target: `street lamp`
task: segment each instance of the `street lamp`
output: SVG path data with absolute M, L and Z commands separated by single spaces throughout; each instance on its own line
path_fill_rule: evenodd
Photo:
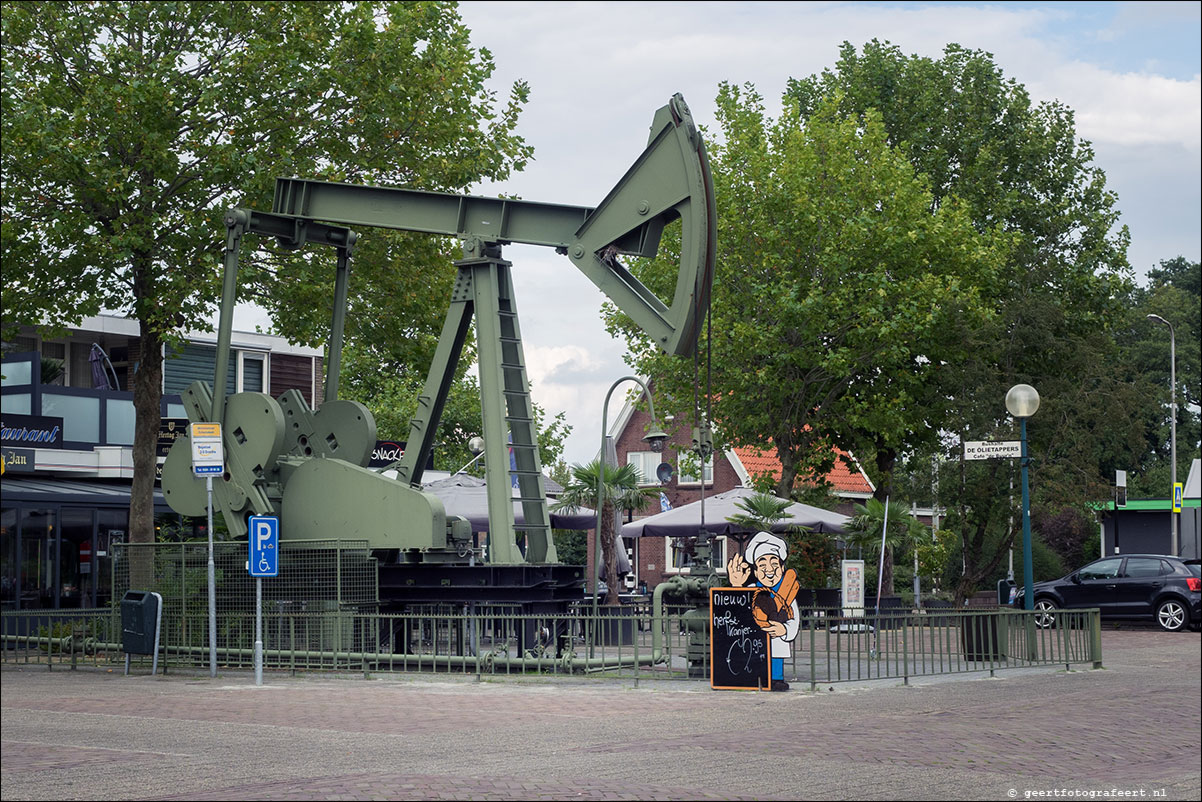
M 1171 402 L 1170 406 L 1171 416 L 1171 496 L 1175 509 L 1176 493 L 1177 462 L 1176 453 L 1176 419 L 1177 413 L 1175 371 L 1175 333 L 1172 324 L 1157 314 L 1148 314 L 1147 318 L 1166 325 L 1170 332 L 1170 364 Z M 1171 527 L 1171 537 L 1170 546 L 1172 555 L 1177 556 L 1179 552 L 1178 518 L 1180 514 L 1170 511 Z
M 1033 574 L 1028 482 L 1028 456 L 1026 420 L 1038 410 L 1040 400 L 1038 392 L 1032 386 L 1025 384 L 1018 384 L 1009 389 L 1005 401 L 1006 407 L 1012 416 L 1019 419 L 1021 435 L 1021 454 L 1020 459 L 1021 473 L 1023 530 L 1024 580 L 1024 609 L 1033 610 Z
M 651 392 L 642 380 L 634 376 L 626 376 L 615 381 L 610 387 L 603 404 L 603 415 L 601 433 L 601 446 L 599 451 L 596 506 L 597 518 L 595 533 L 594 566 L 593 620 L 595 627 L 598 614 L 598 601 L 600 580 L 598 572 L 601 566 L 601 543 L 604 500 L 604 475 L 608 404 L 613 391 L 624 381 L 634 381 L 641 386 L 648 403 L 649 411 L 652 422 L 652 429 L 643 439 L 655 453 L 662 452 L 668 435 L 659 428 L 656 419 Z

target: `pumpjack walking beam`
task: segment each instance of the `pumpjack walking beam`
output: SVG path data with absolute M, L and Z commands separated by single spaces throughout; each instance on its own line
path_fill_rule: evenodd
M 260 226 L 290 247 L 342 237 L 340 226 L 379 227 L 457 237 L 464 242 L 464 255 L 439 344 L 411 428 L 409 444 L 399 470 L 399 479 L 418 488 L 469 325 L 474 317 L 478 332 L 485 453 L 498 455 L 513 447 L 516 477 L 531 540 L 527 558 L 533 562 L 556 562 L 537 450 L 537 440 L 508 262 L 501 258 L 500 246 L 514 242 L 552 247 L 564 254 L 617 306 L 669 353 L 692 355 L 709 298 L 714 267 L 716 222 L 712 182 L 702 138 L 682 97 L 676 94 L 654 117 L 647 148 L 597 208 L 286 178 L 277 179 L 272 215 L 259 215 Z M 617 256 L 654 257 L 665 225 L 681 220 L 681 261 L 672 302 L 663 302 L 622 265 Z M 486 463 L 491 535 L 490 563 L 523 562 L 515 544 L 508 460 L 493 458 Z M 224 333 L 232 321 L 232 274 L 236 270 L 238 238 L 232 228 L 226 258 L 227 298 L 223 299 L 221 328 Z M 331 376 L 326 385 L 337 389 L 336 369 L 341 340 L 340 307 L 345 307 L 345 283 L 337 300 L 331 344 Z M 223 378 L 230 338 L 220 335 L 217 382 Z M 219 402 L 214 398 L 213 420 L 221 420 Z M 233 209 L 231 216 L 254 216 L 254 212 Z

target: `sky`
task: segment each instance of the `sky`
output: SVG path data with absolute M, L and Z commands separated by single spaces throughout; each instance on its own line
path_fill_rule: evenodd
M 991 53 L 1004 75 L 1025 85 L 1034 101 L 1059 100 L 1075 111 L 1078 136 L 1091 142 L 1132 238 L 1128 257 L 1141 284 L 1147 269 L 1175 256 L 1200 259 L 1200 130 L 1202 126 L 1202 84 L 1200 80 L 1200 2 L 1008 2 L 489 2 L 460 2 L 460 12 L 476 46 L 489 49 L 497 66 L 490 85 L 503 103 L 514 80 L 526 80 L 531 90 L 518 130 L 535 149 L 535 161 L 506 181 L 471 187 L 471 195 L 510 194 L 533 201 L 596 207 L 642 151 L 654 111 L 681 92 L 698 123 L 714 130 L 714 101 L 720 82 L 753 83 L 775 117 L 786 82 L 834 67 L 842 41 L 860 46 L 874 38 L 895 43 L 904 53 L 939 58 L 948 43 Z M 567 259 L 544 247 L 509 245 L 503 255 L 512 262 L 515 293 L 533 399 L 551 415 L 562 411 L 573 430 L 566 441 L 564 459 L 575 464 L 595 458 L 601 437 L 603 399 L 613 383 L 631 372 L 623 360 L 624 344 L 605 333 L 600 314 L 602 295 Z M 615 391 L 606 419 L 614 422 L 630 382 Z

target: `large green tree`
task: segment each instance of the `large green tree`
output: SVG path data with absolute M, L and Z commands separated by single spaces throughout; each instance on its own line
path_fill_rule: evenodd
M 710 149 L 719 226 L 711 337 L 703 340 L 701 352 L 712 360 L 711 383 L 704 386 L 720 436 L 728 442 L 774 450 L 783 467 L 775 494 L 789 498 L 796 478 L 826 472 L 832 463 L 831 433 L 843 426 L 867 427 L 892 442 L 902 443 L 908 431 L 920 430 L 928 436 L 938 428 L 938 403 L 919 404 L 934 373 L 949 361 L 965 358 L 966 332 L 989 317 L 975 290 L 999 259 L 992 232 L 975 232 L 964 210 L 954 203 L 935 204 L 925 182 L 899 150 L 889 146 L 880 119 L 870 113 L 862 119 L 839 112 L 837 96 L 803 120 L 792 102 L 778 120 L 769 118 L 755 89 L 722 84 L 717 99 L 718 130 Z M 654 377 L 665 407 L 687 415 L 696 380 L 690 366 L 664 356 L 621 315 L 611 310 L 609 322 L 628 342 L 630 362 L 640 371 Z M 674 276 L 672 239 L 666 237 L 665 258 L 636 268 L 647 285 L 666 295 Z
M 1040 456 L 1033 466 L 1032 485 L 1036 503 L 1084 502 L 1105 487 L 1097 468 L 1097 435 L 1124 419 L 1131 395 L 1113 368 L 1117 353 L 1112 333 L 1123 320 L 1121 298 L 1130 288 L 1126 228 L 1119 226 L 1115 194 L 1108 189 L 1089 143 L 1077 138 L 1073 111 L 1058 101 L 1033 103 L 1023 85 L 1005 76 L 989 54 L 949 44 L 941 58 L 909 56 L 893 45 L 873 40 L 858 50 L 845 42 L 836 65 L 820 74 L 790 82 L 787 94 L 798 102 L 803 119 L 818 115 L 833 96 L 844 113 L 865 120 L 881 119 L 888 138 L 930 182 L 932 205 L 937 208 L 951 201 L 964 205 L 978 231 L 1001 230 L 1007 243 L 1003 265 L 976 288 L 995 315 L 988 322 L 964 331 L 973 358 L 948 362 L 932 374 L 934 395 L 948 401 L 940 425 L 956 439 L 1014 439 L 1016 431 L 1002 403 L 1008 388 L 1019 381 L 1035 385 L 1044 403 L 1031 425 L 1032 451 Z M 996 572 L 1013 539 L 1010 483 L 1016 468 L 1006 464 L 961 465 L 955 487 L 940 486 L 940 497 L 956 506 L 966 559 L 962 594 Z M 872 428 L 852 427 L 835 437 L 845 447 L 876 451 L 878 467 L 888 442 L 874 441 Z
M 1170 367 L 1170 332 L 1163 324 L 1148 319 L 1147 314 L 1155 314 L 1172 324 L 1176 355 L 1175 365 L 1177 417 L 1177 479 L 1182 483 L 1188 473 L 1192 460 L 1198 458 L 1202 431 L 1200 416 L 1202 391 L 1202 263 L 1179 257 L 1161 261 L 1160 266 L 1149 271 L 1147 286 L 1133 291 L 1129 305 L 1131 312 L 1127 328 L 1120 332 L 1119 342 L 1125 356 L 1123 367 L 1130 373 L 1132 383 L 1139 383 L 1142 396 L 1134 410 L 1148 424 L 1137 431 L 1141 436 L 1140 448 L 1127 454 L 1124 464 L 1114 464 L 1115 468 L 1129 471 L 1129 494 L 1133 497 L 1168 497 L 1170 492 L 1171 427 L 1169 422 L 1173 371 Z
M 401 2 L 27 2 L 3 4 L 2 196 L 3 316 L 5 323 L 69 326 L 102 309 L 127 313 L 140 322 L 141 356 L 134 382 L 136 417 L 130 539 L 143 543 L 153 538 L 151 499 L 162 380 L 161 347 L 210 319 L 218 292 L 224 209 L 237 204 L 268 209 L 275 176 L 294 175 L 460 190 L 481 179 L 501 179 L 528 160 L 531 150 L 514 131 L 527 87 L 516 83 L 504 104 L 485 85 L 495 66 L 487 49 L 473 47 L 453 3 Z M 330 293 L 316 283 L 321 261 L 304 255 L 249 274 L 250 284 L 259 286 L 281 333 L 311 342 L 314 320 L 328 321 Z M 409 242 L 395 235 L 377 247 L 405 269 L 388 272 L 389 285 L 373 297 L 374 269 L 358 269 L 358 302 L 389 298 L 380 318 L 394 325 L 392 300 L 446 281 L 441 245 Z M 430 308 L 417 301 L 406 310 Z M 425 316 L 413 328 L 425 331 Z

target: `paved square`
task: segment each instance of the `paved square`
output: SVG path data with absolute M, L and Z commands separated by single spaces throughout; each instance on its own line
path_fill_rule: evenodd
M 5 667 L 2 673 L 2 795 L 5 800 L 46 799 L 531 799 L 928 799 L 1133 798 L 1198 799 L 1202 794 L 1202 690 L 1198 634 L 1105 628 L 1102 670 L 1023 669 L 980 675 L 824 686 L 815 694 L 798 687 L 786 694 L 712 691 L 704 681 L 624 681 L 571 678 L 485 680 L 427 675 L 290 676 L 268 672 L 258 688 L 250 672 L 121 676 L 121 671 Z

